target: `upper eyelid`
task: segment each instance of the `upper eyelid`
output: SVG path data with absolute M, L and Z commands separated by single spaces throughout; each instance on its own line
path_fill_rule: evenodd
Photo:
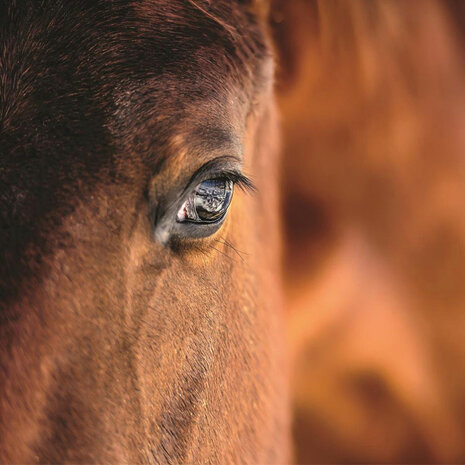
M 223 177 L 232 181 L 240 187 L 253 192 L 257 190 L 252 180 L 241 172 L 241 161 L 239 158 L 232 156 L 224 156 L 211 160 L 198 169 L 190 179 L 181 196 L 183 198 L 195 188 L 201 182 L 214 177 Z

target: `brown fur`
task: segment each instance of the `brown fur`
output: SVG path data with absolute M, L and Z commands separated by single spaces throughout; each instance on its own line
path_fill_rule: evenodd
M 162 1 L 7 1 L 0 2 L 0 200 L 0 263 L 0 463 L 271 463 L 288 461 L 287 403 L 281 335 L 277 182 L 276 127 L 271 90 L 272 68 L 266 37 L 249 1 Z M 237 190 L 226 224 L 212 238 L 161 245 L 154 236 L 152 223 L 160 206 L 181 189 L 200 166 L 217 155 L 241 155 L 245 169 L 258 186 L 258 193 L 250 196 Z

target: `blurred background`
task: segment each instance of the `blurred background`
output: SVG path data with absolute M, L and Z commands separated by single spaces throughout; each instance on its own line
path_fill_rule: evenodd
M 289 342 L 291 346 L 295 452 L 297 463 L 465 463 L 465 81 L 464 77 L 465 1 L 403 0 L 275 0 L 271 12 L 278 59 L 278 100 L 283 122 L 283 216 L 285 220 L 285 272 Z

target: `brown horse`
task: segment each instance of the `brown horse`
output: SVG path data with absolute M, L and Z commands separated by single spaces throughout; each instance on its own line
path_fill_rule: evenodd
M 287 215 L 286 284 L 289 301 L 290 331 L 295 361 L 295 394 L 297 453 L 300 463 L 465 463 L 465 285 L 465 183 L 464 168 L 465 78 L 464 45 L 465 5 L 464 1 L 334 0 L 276 0 L 275 23 L 283 57 L 280 101 L 284 127 L 284 177 L 287 185 L 283 212 Z
M 80 0 L 0 0 L 0 463 L 62 462 L 101 463 L 283 463 L 288 460 L 287 401 L 281 338 L 276 133 L 272 91 L 273 66 L 259 4 L 244 0 L 191 1 L 185 0 Z

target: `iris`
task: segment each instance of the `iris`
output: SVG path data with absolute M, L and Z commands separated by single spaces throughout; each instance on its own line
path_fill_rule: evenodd
M 177 222 L 206 223 L 214 223 L 221 220 L 225 215 L 228 209 L 232 199 L 234 188 L 234 182 L 228 179 L 220 178 L 215 179 L 208 179 L 200 183 L 188 196 L 179 210 L 177 216 Z

